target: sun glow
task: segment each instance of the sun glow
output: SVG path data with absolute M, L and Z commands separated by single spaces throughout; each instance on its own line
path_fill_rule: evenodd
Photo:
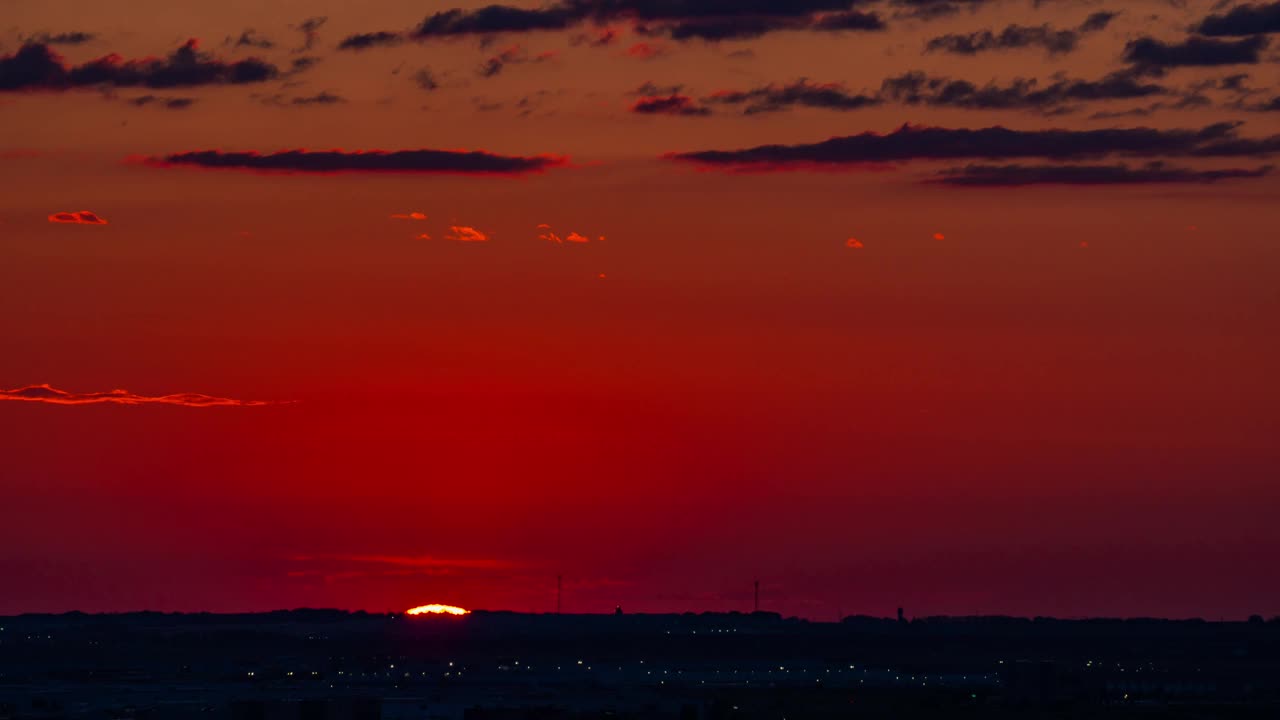
M 406 611 L 406 614 L 411 616 L 422 615 L 453 615 L 458 616 L 470 614 L 470 611 L 459 607 L 440 604 L 430 604 L 412 608 Z

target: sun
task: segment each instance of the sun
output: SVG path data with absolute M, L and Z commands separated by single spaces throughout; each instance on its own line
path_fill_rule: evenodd
M 411 616 L 424 615 L 451 615 L 460 616 L 469 614 L 471 612 L 463 608 L 449 605 L 437 604 L 430 604 L 412 608 L 406 611 L 406 614 Z

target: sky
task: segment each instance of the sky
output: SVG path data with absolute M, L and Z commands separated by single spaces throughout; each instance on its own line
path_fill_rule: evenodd
M 5 0 L 0 42 L 0 613 L 127 610 L 244 611 L 299 607 L 399 610 L 428 603 L 540 612 L 554 610 L 558 575 L 567 612 L 749 610 L 757 578 L 763 608 L 797 616 L 985 614 L 1239 618 L 1280 613 L 1280 442 L 1280 244 L 1280 3 L 1142 0 L 567 0 L 489 5 L 471 2 Z

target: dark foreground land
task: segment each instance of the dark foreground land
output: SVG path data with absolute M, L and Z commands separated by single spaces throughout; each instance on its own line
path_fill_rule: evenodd
M 303 610 L 251 615 L 157 614 L 24 616 L 0 618 L 0 718 L 204 718 L 208 720 L 332 720 L 389 718 L 459 720 L 802 720 L 808 718 L 1280 718 L 1280 622 L 1215 623 L 1199 621 L 934 618 L 906 622 L 858 617 L 839 623 L 811 623 L 766 613 L 602 616 L 475 613 L 465 617 L 418 618 L 332 611 Z

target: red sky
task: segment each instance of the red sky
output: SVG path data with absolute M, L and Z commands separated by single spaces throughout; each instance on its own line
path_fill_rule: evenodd
M 0 43 L 0 531 L 0 613 L 73 610 L 256 610 L 315 605 L 395 611 L 424 603 L 539 611 L 554 608 L 555 575 L 564 575 L 566 611 L 748 609 L 757 577 L 764 607 L 803 616 L 979 613 L 1236 617 L 1277 612 L 1280 491 L 1277 194 L 1280 82 L 1271 25 L 1208 2 L 957 2 L 768 2 L 746 17 L 710 1 L 628 2 L 519 3 L 502 16 L 415 2 L 342 3 L 331 0 L 94 3 L 10 0 Z M 366 33 L 387 33 L 375 47 L 349 49 Z

